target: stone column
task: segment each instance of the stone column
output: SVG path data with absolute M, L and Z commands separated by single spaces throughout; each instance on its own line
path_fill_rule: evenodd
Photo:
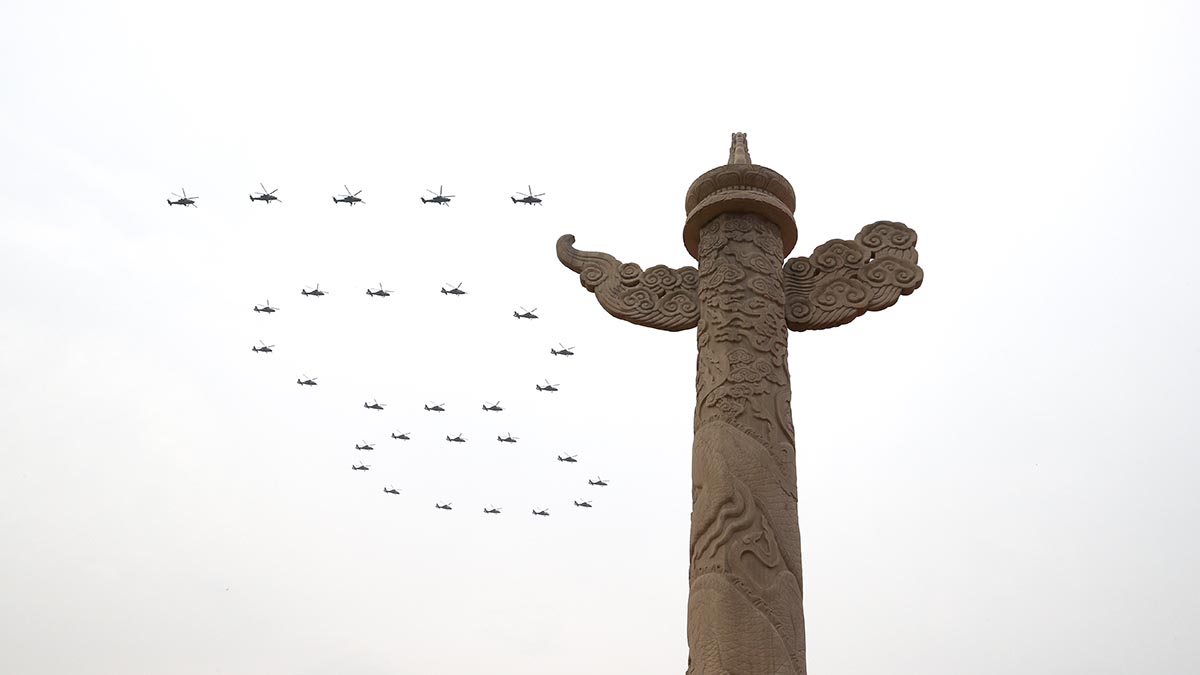
M 701 228 L 699 239 L 699 317 L 690 553 L 690 594 L 688 610 L 689 675 L 806 673 L 800 538 L 797 515 L 795 444 L 791 413 L 782 265 L 784 252 L 779 228 L 760 214 L 730 211 L 717 216 Z
M 691 184 L 685 202 L 684 245 L 700 266 L 674 268 L 623 263 L 607 253 L 577 250 L 574 235 L 560 236 L 556 247 L 559 260 L 574 272 L 606 311 L 619 319 L 659 330 L 676 331 L 698 328 L 697 397 L 694 421 L 688 622 L 689 675 L 806 675 L 806 660 L 794 429 L 791 418 L 787 333 L 839 327 L 866 313 L 885 309 L 920 287 L 924 274 L 917 264 L 916 233 L 902 223 L 881 220 L 863 228 L 853 240 L 833 239 L 817 247 L 810 256 L 783 260 L 797 242 L 794 189 L 779 172 L 751 163 L 745 134 L 734 133 L 728 163 L 704 173 Z

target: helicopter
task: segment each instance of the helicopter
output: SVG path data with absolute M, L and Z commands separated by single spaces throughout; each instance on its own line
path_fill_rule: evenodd
M 454 195 L 442 195 L 443 186 L 439 186 L 439 190 L 437 194 L 430 190 L 426 190 L 435 196 L 429 199 L 421 197 L 421 201 L 424 203 L 431 203 L 440 204 L 448 206 Z
M 306 296 L 319 297 L 323 296 L 328 294 L 327 291 L 321 291 L 319 288 L 319 284 L 312 288 L 306 287 L 302 291 L 302 295 Z
M 462 284 L 461 283 L 448 290 L 444 287 L 440 291 L 442 294 L 459 296 L 467 294 L 467 292 L 460 289 Z M 445 286 L 450 286 L 449 282 Z
M 391 438 L 399 440 L 411 440 L 407 432 L 400 433 L 398 434 L 394 432 L 391 434 Z
M 258 313 L 268 313 L 268 314 L 276 312 L 279 308 L 270 306 L 269 299 L 266 304 L 262 305 L 255 305 L 253 309 Z
M 385 297 L 390 297 L 391 291 L 384 290 L 381 282 L 378 290 L 367 289 L 366 293 L 370 296 Z
M 372 409 L 382 411 L 387 404 L 379 404 L 374 398 L 372 404 L 368 404 L 364 401 L 364 408 Z
M 361 445 L 356 443 L 355 448 L 356 450 L 365 451 L 374 451 L 373 443 L 368 443 L 363 441 Z
M 498 405 L 499 401 L 495 403 L 490 405 L 486 403 L 481 407 L 485 411 L 503 411 L 504 409 Z
M 446 436 L 446 440 L 449 442 L 461 443 L 465 443 L 466 439 L 462 437 L 461 433 L 454 437 Z
M 256 346 L 252 346 L 252 351 L 262 353 L 272 353 L 274 345 L 267 345 L 262 341 L 260 339 L 261 348 Z
M 610 483 L 599 477 L 598 476 L 594 482 L 589 478 L 588 483 L 589 485 L 598 486 L 606 486 Z
M 581 502 L 576 501 L 574 503 L 577 507 L 592 508 L 592 506 L 589 501 L 585 501 Z
M 395 489 L 392 485 L 383 489 L 383 492 L 395 495 L 399 495 L 400 494 L 399 490 Z
M 571 351 L 575 348 L 574 347 L 568 348 L 559 343 L 561 350 L 556 350 L 552 347 L 550 351 L 552 355 L 573 356 L 575 352 Z
M 535 509 L 532 511 L 533 515 L 542 516 L 549 516 L 550 514 L 548 509 L 539 510 Z
M 524 195 L 520 200 L 514 197 L 510 197 L 514 204 L 521 203 L 528 205 L 536 205 L 541 204 L 542 200 L 539 198 L 546 193 L 534 194 L 533 195 L 531 186 L 526 186 L 530 193 L 516 193 Z
M 427 404 L 423 407 L 427 411 L 441 412 L 445 412 L 444 404 L 435 404 L 431 405 Z
M 500 514 L 501 510 L 502 509 L 489 506 L 489 507 L 483 509 L 484 514 Z
M 507 433 L 505 437 L 496 436 L 499 442 L 510 443 L 516 443 L 520 438 L 511 436 L 511 433 Z
M 351 194 L 349 189 L 345 184 L 346 194 L 339 197 L 333 197 L 334 203 L 347 203 L 351 206 L 357 203 L 362 203 L 363 201 L 356 195 L 360 194 L 362 190 L 360 190 Z
M 435 502 L 435 508 L 445 510 L 452 510 L 452 503 L 442 504 Z
M 546 379 L 546 386 L 536 385 L 535 386 L 538 391 L 557 392 L 559 385 L 555 384 L 550 384 Z
M 274 201 L 280 201 L 279 198 L 274 196 L 274 194 L 278 189 L 267 192 L 264 185 L 260 182 L 260 186 L 264 191 L 256 194 L 260 196 L 249 195 L 250 201 L 262 201 L 269 204 Z
M 369 465 L 361 464 L 361 463 L 356 465 L 352 465 L 352 470 L 361 471 L 368 471 L 370 467 Z
M 559 455 L 557 458 L 559 462 L 577 463 L 577 458 L 576 460 L 577 455 Z
M 540 318 L 533 312 L 536 312 L 537 308 L 531 311 L 521 307 L 523 313 L 513 312 L 513 316 L 519 319 L 523 318 L 528 319 L 536 319 Z
M 310 378 L 306 375 L 302 375 L 302 379 L 297 379 L 297 384 L 308 386 L 317 386 L 317 382 L 315 381 L 319 378 Z
M 173 193 L 171 194 L 178 199 L 174 201 L 167 199 L 168 205 L 196 206 L 195 201 L 199 197 L 193 196 L 189 197 L 186 193 L 186 189 L 181 189 L 183 196 Z

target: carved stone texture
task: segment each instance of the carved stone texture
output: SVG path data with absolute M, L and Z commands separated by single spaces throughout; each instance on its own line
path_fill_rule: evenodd
M 557 256 L 565 266 L 578 273 L 582 285 L 594 294 L 602 307 L 614 317 L 639 325 L 669 331 L 681 331 L 697 326 L 700 314 L 697 291 L 699 277 L 697 269 L 689 266 L 677 269 L 657 265 L 644 270 L 635 263 L 622 263 L 607 253 L 583 251 L 574 248 L 575 236 L 567 234 L 560 237 L 557 243 Z
M 721 213 L 734 212 L 756 213 L 777 226 L 780 232 L 784 256 L 796 245 L 798 233 L 794 217 L 796 206 L 795 192 L 790 183 L 779 173 L 769 168 L 750 163 L 745 133 L 735 133 L 732 140 L 728 164 L 711 169 L 695 179 L 689 188 L 685 200 L 686 219 L 683 234 L 684 244 L 691 255 L 699 259 L 698 248 L 700 233 L 704 226 Z
M 863 228 L 853 241 L 834 239 L 816 248 L 810 256 L 790 259 L 784 266 L 784 286 L 786 294 L 787 326 L 794 331 L 817 330 L 843 325 L 868 312 L 882 310 L 895 304 L 901 295 L 907 295 L 919 288 L 923 280 L 923 270 L 917 265 L 916 232 L 899 222 L 879 221 Z
M 797 514 L 795 444 L 791 413 L 782 264 L 783 246 L 778 225 L 759 214 L 722 213 L 702 228 L 698 244 L 700 314 L 698 336 L 697 393 L 693 455 L 693 506 L 690 545 L 690 590 L 688 614 L 689 675 L 779 674 L 802 675 L 806 672 L 800 537 Z

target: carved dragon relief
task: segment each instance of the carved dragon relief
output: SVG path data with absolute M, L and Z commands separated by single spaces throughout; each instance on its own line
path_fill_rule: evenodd
M 819 330 L 843 325 L 868 312 L 882 310 L 895 304 L 901 295 L 907 295 L 919 288 L 923 280 L 923 270 L 917 265 L 916 232 L 899 222 L 879 221 L 863 228 L 853 241 L 835 239 L 817 247 L 810 256 L 789 259 L 784 265 L 784 279 L 787 326 L 794 331 Z
M 696 327 L 699 319 L 698 288 L 698 270 L 690 266 L 677 269 L 658 264 L 645 270 L 635 263 L 623 263 L 607 253 L 584 251 L 574 248 L 575 236 L 567 234 L 559 238 L 556 247 L 558 258 L 568 268 L 579 273 L 581 284 L 595 295 L 601 306 L 614 317 L 639 325 L 666 331 L 680 331 Z

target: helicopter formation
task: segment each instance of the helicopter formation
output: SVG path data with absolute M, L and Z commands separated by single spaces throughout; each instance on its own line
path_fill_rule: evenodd
M 363 190 L 352 191 L 348 186 L 344 184 L 344 194 L 330 196 L 334 204 L 347 204 L 352 207 L 358 204 L 365 204 L 364 200 L 359 197 Z M 429 189 L 425 190 L 433 197 L 420 196 L 422 204 L 436 204 L 448 207 L 456 195 L 444 195 L 444 186 L 439 186 L 439 191 L 435 193 Z M 531 186 L 527 186 L 528 192 L 516 192 L 520 197 L 511 196 L 512 203 L 526 205 L 542 205 L 544 193 L 534 194 Z M 277 202 L 282 203 L 281 199 L 275 195 L 279 188 L 268 191 L 264 184 L 260 182 L 261 191 L 248 194 L 250 202 L 262 202 L 266 204 Z M 167 199 L 168 205 L 172 206 L 176 205 L 197 207 L 196 201 L 199 196 L 189 196 L 185 189 L 181 188 L 182 194 L 170 193 L 175 199 Z
M 471 448 L 478 445 L 479 437 L 460 432 L 453 435 L 444 434 L 445 442 Z M 333 197 L 334 203 L 363 204 L 362 190 L 352 191 L 344 184 L 345 193 Z M 251 201 L 261 201 L 268 204 L 280 200 L 277 194 L 278 188 L 270 190 L 261 182 L 262 191 L 249 194 Z M 534 193 L 530 185 L 528 192 L 518 192 L 521 198 L 513 198 L 513 204 L 540 205 L 545 193 Z M 360 401 L 364 410 L 370 410 L 373 416 L 393 409 L 376 398 L 366 400 L 364 396 Z M 440 186 L 437 194 L 430 190 L 431 198 L 422 197 L 422 202 L 448 206 L 454 195 L 444 193 L 444 186 Z M 443 284 L 438 291 L 445 296 L 462 296 L 467 294 L 463 282 Z M 300 294 L 305 297 L 319 298 L 331 294 L 318 283 L 300 288 Z M 379 298 L 393 297 L 394 292 L 380 282 L 376 286 L 368 287 L 365 292 L 368 297 Z M 424 435 L 397 430 L 388 435 L 391 440 L 410 441 L 416 439 L 419 447 Z M 257 315 L 269 315 L 279 312 L 281 308 L 268 301 L 251 307 Z M 500 400 L 490 401 L 484 400 L 480 406 L 483 413 L 503 413 L 506 409 Z M 522 307 L 512 312 L 515 319 L 539 320 L 538 308 L 529 309 Z M 559 342 L 556 347 L 550 347 L 551 356 L 576 356 L 575 347 Z M 250 349 L 259 354 L 273 354 L 277 346 L 260 339 Z M 434 413 L 447 413 L 447 404 L 430 400 L 421 407 L 424 411 Z M 496 435 L 496 442 L 515 446 L 522 439 L 507 431 Z M 537 392 L 560 392 L 560 385 L 544 378 L 543 383 L 534 384 Z M 316 388 L 320 380 L 305 373 L 296 379 L 297 386 Z M 376 443 L 363 440 L 353 444 L 357 452 L 375 452 L 377 447 Z M 558 463 L 579 464 L 578 455 L 561 453 L 554 456 Z M 360 460 L 351 464 L 351 471 L 372 471 L 372 465 Z M 551 508 L 540 507 L 531 509 L 531 514 L 540 517 L 550 517 Z M 389 483 L 381 492 L 390 496 L 401 496 L 401 490 Z M 571 502 L 578 508 L 593 508 L 592 499 L 578 499 Z M 184 192 L 176 198 L 190 202 L 177 205 L 195 206 L 195 197 Z M 598 476 L 594 480 L 588 479 L 587 486 L 602 487 L 610 484 Z M 489 504 L 482 512 L 488 515 L 501 515 L 501 508 Z M 434 502 L 437 510 L 453 511 L 452 502 Z

